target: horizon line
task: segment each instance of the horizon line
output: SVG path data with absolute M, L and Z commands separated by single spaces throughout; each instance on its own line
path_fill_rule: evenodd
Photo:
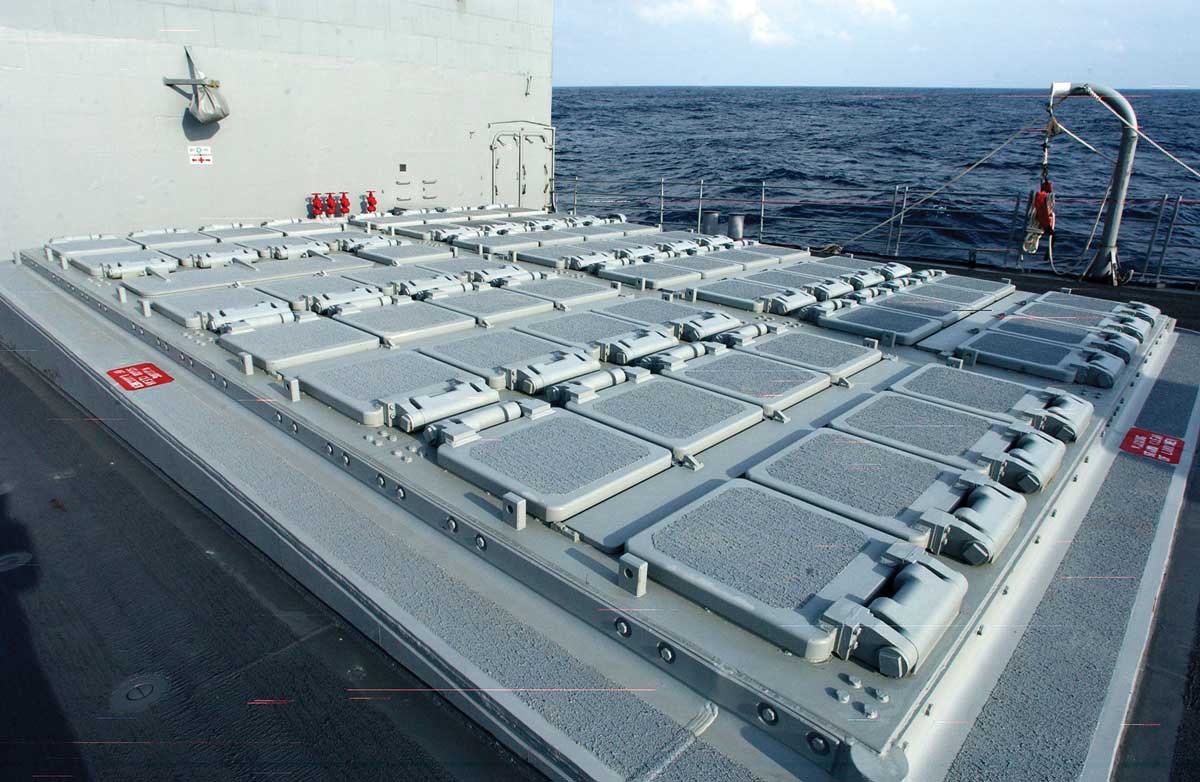
M 933 86 L 905 85 L 859 85 L 791 84 L 560 84 L 554 83 L 551 88 L 574 89 L 673 89 L 682 88 L 705 89 L 726 89 L 735 88 L 758 89 L 862 89 L 895 90 L 1040 90 L 1049 93 L 1049 86 L 1022 86 L 1018 85 L 1000 86 L 955 86 L 951 85 Z M 1165 91 L 1196 91 L 1200 88 L 1187 85 L 1151 85 L 1147 86 L 1126 86 L 1117 89 L 1123 90 Z

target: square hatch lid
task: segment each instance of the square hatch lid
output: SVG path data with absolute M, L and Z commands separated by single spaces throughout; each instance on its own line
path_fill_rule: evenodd
M 137 249 L 141 247 L 128 238 L 111 235 L 99 234 L 88 236 L 65 237 L 48 240 L 44 245 L 56 258 L 71 257 L 78 257 L 98 253 L 110 253 L 116 251 L 128 251 Z
M 621 282 L 637 288 L 655 289 L 676 288 L 702 279 L 701 273 L 695 271 L 658 262 L 640 263 L 600 270 L 599 277 Z
M 628 540 L 627 551 L 649 563 L 649 577 L 810 662 L 824 662 L 836 654 L 856 658 L 890 676 L 911 674 L 926 660 L 959 611 L 966 588 L 965 578 L 908 544 L 816 506 L 744 480 L 733 480 L 721 485 Z M 867 613 L 866 628 L 844 627 L 863 642 L 848 651 L 835 648 L 836 623 L 827 621 L 826 615 L 840 616 L 843 608 Z M 920 584 L 921 602 L 913 601 L 900 586 L 911 580 Z M 889 638 L 871 636 L 880 627 Z M 887 660 L 904 660 L 900 665 L 887 666 Z
M 754 252 L 758 245 L 753 245 L 748 247 L 718 250 L 707 254 L 706 257 L 724 262 L 735 263 L 747 271 L 765 268 L 778 265 L 783 261 L 777 256 Z
M 268 282 L 257 286 L 264 292 L 288 302 L 293 309 L 319 309 L 319 301 L 323 295 L 347 294 L 357 290 L 377 292 L 382 296 L 384 291 L 343 276 L 329 275 L 312 275 L 304 277 L 293 278 Z
M 235 262 L 252 263 L 258 260 L 258 252 L 232 243 L 219 243 L 214 240 L 204 244 L 188 244 L 155 249 L 164 254 L 177 259 L 183 267 L 193 266 L 203 268 L 219 267 Z
M 1153 328 L 1153 324 L 1141 318 L 1119 312 L 1102 312 L 1075 308 L 1042 301 L 1035 301 L 1018 308 L 1010 313 L 1009 317 L 1051 321 L 1102 332 L 1114 332 L 1121 333 L 1134 337 L 1139 342 L 1145 342 L 1149 337 Z
M 585 240 L 600 238 L 618 238 L 627 235 L 627 228 L 629 224 L 621 223 L 599 223 L 594 225 L 571 227 L 571 232 L 580 236 Z M 643 226 L 643 228 L 649 228 L 651 233 L 655 231 L 654 227 Z
M 579 243 L 585 241 L 583 236 L 570 230 L 541 230 L 524 233 L 513 233 L 497 236 L 472 237 L 454 241 L 455 245 L 471 251 L 486 253 L 507 253 L 541 247 Z
M 295 258 L 308 253 L 324 253 L 329 251 L 331 247 L 327 243 L 319 241 L 319 238 L 283 236 L 278 238 L 268 238 L 237 241 L 239 245 L 256 251 L 261 259 L 282 259 Z
M 589 281 L 565 277 L 551 277 L 532 281 L 509 282 L 505 287 L 516 290 L 523 294 L 548 300 L 554 303 L 556 307 L 567 308 L 614 298 L 619 295 L 619 291 L 613 287 Z
M 395 346 L 417 340 L 440 336 L 474 328 L 476 323 L 474 318 L 420 301 L 401 300 L 394 304 L 341 313 L 334 316 L 336 320 L 377 336 L 388 346 Z
M 919 290 L 904 289 L 900 292 L 890 293 L 867 300 L 871 306 L 918 315 L 936 320 L 945 326 L 951 325 L 978 310 L 965 305 L 943 299 L 931 298 L 920 294 Z
M 368 268 L 347 271 L 342 275 L 347 278 L 363 284 L 380 287 L 389 293 L 394 294 L 398 286 L 417 278 L 433 276 L 428 271 L 420 267 L 406 266 L 379 266 L 371 262 Z
M 611 254 L 615 257 L 624 254 L 629 254 L 636 257 L 661 257 L 662 253 L 646 242 L 640 241 L 643 237 L 632 237 L 619 239 L 592 239 L 582 243 L 581 247 L 590 252 L 605 254 Z
M 700 273 L 703 279 L 719 278 L 744 270 L 744 264 L 726 258 L 714 257 L 714 254 L 699 255 L 670 258 L 670 265 L 680 268 L 687 269 Z
M 988 330 L 967 339 L 954 349 L 955 354 L 963 358 L 968 364 L 979 362 L 1027 374 L 1045 377 L 1069 383 L 1078 383 L 1103 388 L 1113 388 L 1117 378 L 1126 368 L 1125 361 L 1110 353 L 1089 349 L 1081 349 L 1067 345 Z
M 748 281 L 792 289 L 813 289 L 819 285 L 826 293 L 822 298 L 830 298 L 847 294 L 853 291 L 853 287 L 843 280 L 806 274 L 796 271 L 796 266 L 785 269 L 770 269 L 752 274 L 744 278 Z
M 450 251 L 443 246 L 414 244 L 393 246 L 382 246 L 359 250 L 356 254 L 363 258 L 379 264 L 391 266 L 398 266 L 425 261 L 439 261 L 449 259 L 453 256 Z
M 765 417 L 783 419 L 782 411 L 816 394 L 830 386 L 831 381 L 828 375 L 758 355 L 740 351 L 729 351 L 703 356 L 687 362 L 679 369 L 669 369 L 662 372 L 664 376 L 734 397 L 762 407 Z
M 944 324 L 939 320 L 906 312 L 868 305 L 853 305 L 834 309 L 820 310 L 814 308 L 808 311 L 808 317 L 819 325 L 827 328 L 880 339 L 886 344 L 912 345 L 944 328 Z
M 678 337 L 690 342 L 703 341 L 723 332 L 739 327 L 744 323 L 734 316 L 716 309 L 703 309 L 660 298 L 643 297 L 631 299 L 605 307 L 599 311 L 640 324 L 665 328 Z
M 248 240 L 268 238 L 277 238 L 283 236 L 280 232 L 273 229 L 261 226 L 241 223 L 232 223 L 207 226 L 203 226 L 199 229 L 200 233 L 214 238 L 223 243 L 234 243 Z
M 905 394 L 970 412 L 981 413 L 1002 420 L 1023 423 L 1050 434 L 1065 442 L 1072 442 L 1082 434 L 1091 420 L 1094 410 L 1093 403 L 1056 387 L 1039 388 L 941 364 L 928 364 L 893 384 L 890 388 Z
M 316 236 L 339 233 L 347 229 L 345 221 L 339 220 L 313 219 L 297 219 L 295 220 L 281 220 L 268 222 L 263 226 L 272 228 L 282 233 L 286 236 L 298 237 L 303 236 Z
M 433 239 L 433 235 L 445 231 L 463 231 L 467 221 L 457 221 L 463 224 L 456 224 L 452 222 L 446 222 L 426 223 L 418 225 L 392 225 L 391 232 L 399 236 L 407 236 L 411 239 L 419 239 L 427 241 Z
M 776 299 L 785 300 L 800 294 L 799 288 L 789 288 L 772 284 L 766 284 L 743 278 L 732 278 L 714 281 L 708 281 L 690 288 L 688 293 L 699 300 L 720 304 L 752 312 L 762 312 L 777 309 L 771 302 Z M 811 303 L 816 300 L 811 296 L 806 296 L 807 303 Z
M 179 261 L 156 250 L 141 249 L 134 246 L 132 249 L 74 256 L 68 256 L 69 264 L 91 276 L 118 279 L 144 275 L 152 271 L 165 276 L 179 267 Z
M 759 339 L 735 349 L 771 358 L 829 374 L 836 380 L 850 376 L 882 360 L 882 353 L 878 349 L 800 331 L 789 331 L 780 334 Z
M 130 239 L 147 249 L 156 249 L 161 250 L 189 245 L 210 244 L 217 244 L 217 239 L 196 231 L 181 229 L 156 230 L 140 231 L 129 234 Z
M 1138 317 L 1152 323 L 1161 313 L 1159 309 L 1150 305 L 1135 301 L 1122 302 L 1064 292 L 1047 292 L 1038 297 L 1040 301 L 1099 312 L 1122 313 Z
M 626 236 L 642 238 L 653 234 L 657 234 L 661 232 L 661 228 L 657 226 L 635 223 L 624 222 L 626 223 L 620 223 L 608 224 L 621 227 Z
M 514 232 L 516 233 L 469 235 L 454 239 L 452 244 L 466 252 L 480 256 L 495 254 L 502 254 L 507 257 L 514 251 L 534 249 L 542 246 L 535 232 Z M 581 237 L 575 236 L 572 241 L 580 241 Z
M 602 346 L 610 342 L 616 337 L 630 334 L 638 328 L 638 324 L 595 312 L 588 311 L 574 314 L 558 315 L 518 326 L 519 331 L 559 342 L 563 345 L 583 348 L 593 355 L 598 355 Z
M 537 418 L 523 417 L 484 431 L 479 439 L 457 444 L 444 443 L 437 448 L 437 464 L 498 497 L 511 492 L 525 499 L 529 513 L 547 522 L 561 522 L 672 466 L 670 451 L 563 409 L 553 409 Z
M 268 313 L 275 313 L 282 317 L 289 315 L 289 305 L 285 301 L 250 287 L 227 287 L 217 289 L 159 297 L 151 301 L 152 308 L 169 319 L 189 329 L 209 329 L 214 331 L 227 324 L 250 317 L 261 316 Z
M 839 430 L 967 470 L 978 468 L 994 480 L 1024 493 L 1036 492 L 1048 485 L 1057 473 L 1065 453 L 1065 445 L 1047 435 L 1020 424 L 1008 423 L 974 413 L 888 391 L 870 396 L 854 408 L 833 419 L 829 425 Z
M 522 318 L 554 310 L 552 302 L 518 293 L 504 288 L 487 287 L 474 292 L 433 299 L 435 305 L 474 317 L 482 325 L 489 326 L 506 321 Z
M 124 286 L 137 295 L 148 298 L 172 294 L 220 288 L 232 285 L 256 285 L 263 282 L 315 275 L 320 273 L 333 274 L 374 265 L 369 262 L 341 253 L 335 253 L 328 256 L 311 256 L 262 264 L 258 262 L 250 268 L 238 265 L 219 268 L 198 268 L 175 271 L 165 277 L 151 277 L 139 278 L 125 282 Z
M 997 281 L 951 274 L 944 274 L 932 278 L 933 282 L 992 294 L 996 300 L 1016 291 L 1016 286 L 1006 281 Z
M 368 426 L 385 426 L 393 411 L 388 408 L 419 396 L 431 396 L 460 388 L 462 384 L 475 384 L 470 402 L 472 407 L 497 401 L 499 397 L 496 391 L 487 387 L 482 378 L 413 351 L 401 350 L 378 350 L 306 364 L 295 373 L 302 391 L 320 400 L 358 422 Z M 451 415 L 464 411 L 458 408 L 447 414 Z
M 510 373 L 517 368 L 530 365 L 533 361 L 570 351 L 567 346 L 509 329 L 495 329 L 427 347 L 421 347 L 420 352 L 485 378 L 492 388 L 504 388 L 510 378 Z
M 946 284 L 934 281 L 903 288 L 903 292 L 915 295 L 959 304 L 962 309 L 975 311 L 983 309 L 994 303 L 999 298 L 995 294 Z
M 438 274 L 448 275 L 454 277 L 462 277 L 468 275 L 472 272 L 501 268 L 507 265 L 504 261 L 493 260 L 480 256 L 462 255 L 454 258 L 432 261 L 421 261 L 417 267 Z
M 975 470 L 961 470 L 932 460 L 831 429 L 818 429 L 748 470 L 746 478 L 817 505 L 937 553 L 977 565 L 991 561 L 1001 551 L 1019 525 L 1027 503 L 1019 494 L 990 480 Z
M 569 258 L 589 253 L 591 249 L 582 243 L 578 244 L 562 244 L 516 251 L 514 258 L 517 260 L 557 269 L 567 269 Z
M 598 392 L 584 400 L 567 402 L 568 409 L 670 449 L 675 459 L 700 466 L 692 457 L 763 420 L 761 407 L 695 386 L 663 377 L 651 376 L 640 382 L 626 382 Z
M 751 252 L 776 258 L 781 262 L 799 261 L 811 257 L 809 251 L 801 249 L 765 244 L 754 244 L 746 247 L 745 249 Z
M 278 372 L 301 364 L 378 348 L 380 338 L 328 318 L 306 313 L 307 317 L 302 317 L 294 322 L 225 334 L 218 338 L 218 344 L 235 355 L 244 352 L 250 353 L 255 364 L 268 372 Z
M 1138 339 L 1115 329 L 1101 330 L 1087 328 L 1062 320 L 1013 313 L 1001 315 L 991 326 L 991 330 L 1024 337 L 1062 344 L 1081 349 L 1108 352 L 1126 362 L 1130 361 L 1138 351 L 1140 344 Z

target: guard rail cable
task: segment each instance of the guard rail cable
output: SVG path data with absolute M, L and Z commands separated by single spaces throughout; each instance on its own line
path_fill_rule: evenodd
M 900 219 L 913 210 L 940 194 L 993 157 L 1013 142 L 1025 132 L 1026 125 L 1022 123 L 1021 127 L 1009 136 L 1000 144 L 942 185 L 910 205 L 905 206 L 901 211 L 869 229 L 842 243 L 843 247 L 858 241 L 880 229 L 889 225 Z

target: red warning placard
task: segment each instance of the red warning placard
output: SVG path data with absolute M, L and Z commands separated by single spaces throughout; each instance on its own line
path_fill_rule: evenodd
M 1184 440 L 1176 437 L 1138 428 L 1130 428 L 1119 447 L 1124 451 L 1171 464 L 1178 464 L 1184 447 Z
M 141 363 L 110 370 L 106 373 L 126 391 L 139 390 L 172 382 L 173 378 L 155 365 L 150 363 Z

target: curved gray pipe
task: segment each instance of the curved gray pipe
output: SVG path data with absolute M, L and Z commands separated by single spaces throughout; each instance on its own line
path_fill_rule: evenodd
M 1089 97 L 1093 94 L 1098 97 L 1129 124 L 1122 123 L 1122 138 L 1113 176 L 1113 185 L 1101 240 L 1101 245 L 1084 275 L 1092 279 L 1109 279 L 1116 283 L 1117 259 L 1117 241 L 1134 160 L 1138 138 L 1136 114 L 1127 99 L 1116 90 L 1103 85 L 1084 83 L 1072 83 L 1068 85 L 1055 85 L 1053 98 L 1059 95 L 1082 96 Z

